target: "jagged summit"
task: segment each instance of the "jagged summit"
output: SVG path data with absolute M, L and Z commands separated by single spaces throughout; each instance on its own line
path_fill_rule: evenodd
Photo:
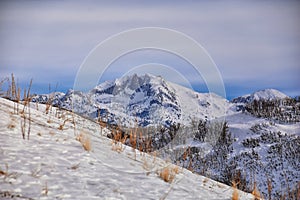
M 150 74 L 141 75 L 133 74 L 134 75 L 129 75 L 118 78 L 113 81 L 106 81 L 96 86 L 91 92 L 98 93 L 108 93 L 116 95 L 122 93 L 130 93 L 133 91 L 137 89 L 142 85 L 149 84 L 153 84 L 155 85 L 159 84 L 163 84 L 161 83 L 165 81 L 161 77 Z
M 233 99 L 232 102 L 235 103 L 249 103 L 253 101 L 254 100 L 272 100 L 288 98 L 290 97 L 281 92 L 275 89 L 263 89 L 265 90 L 260 90 L 255 92 L 251 94 L 249 94 L 239 97 Z
M 191 119 L 213 119 L 225 115 L 225 111 L 229 106 L 229 102 L 225 99 L 216 95 L 208 93 L 199 93 L 192 90 L 167 81 L 160 76 L 155 76 L 150 74 L 140 75 L 135 74 L 124 76 L 113 81 L 107 81 L 98 85 L 93 89 L 86 93 L 79 91 L 70 90 L 58 99 L 55 104 L 66 109 L 71 109 L 78 113 L 92 118 L 101 117 L 111 123 L 121 124 L 127 126 L 135 126 L 137 121 L 139 126 L 158 125 L 170 125 L 175 123 L 188 124 Z

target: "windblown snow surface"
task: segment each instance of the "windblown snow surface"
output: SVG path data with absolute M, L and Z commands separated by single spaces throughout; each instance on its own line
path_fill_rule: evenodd
M 31 125 L 29 139 L 27 139 L 29 124 L 28 118 L 25 122 L 25 139 L 22 138 L 22 126 L 24 122 L 24 115 L 29 118 L 29 111 L 26 107 L 23 114 L 23 106 L 19 105 L 19 114 L 14 110 L 17 104 L 0 97 L 0 199 L 109 199 L 231 199 L 234 190 L 230 187 L 199 175 L 194 174 L 182 168 L 171 183 L 166 182 L 158 176 L 159 171 L 165 167 L 171 166 L 171 164 L 151 155 L 141 153 L 126 146 L 122 152 L 112 151 L 112 141 L 104 136 L 111 131 L 89 120 L 65 111 L 60 111 L 53 107 L 46 115 L 46 105 L 31 103 L 30 115 Z M 79 142 L 74 138 L 81 133 L 87 134 L 91 141 L 91 151 L 86 151 Z M 239 191 L 239 199 L 253 199 L 252 195 Z M 72 122 L 73 116 L 76 123 L 75 128 Z

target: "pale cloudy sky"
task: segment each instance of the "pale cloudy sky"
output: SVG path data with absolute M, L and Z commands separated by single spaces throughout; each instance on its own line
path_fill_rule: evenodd
M 278 89 L 291 96 L 300 95 L 300 21 L 300 1 L 210 1 L 197 1 L 153 1 L 149 2 L 143 1 L 13 1 L 0 1 L 0 78 L 7 76 L 13 72 L 18 79 L 20 85 L 24 86 L 33 78 L 33 92 L 48 92 L 49 82 L 53 87 L 58 83 L 58 90 L 65 92 L 68 88 L 72 88 L 75 76 L 82 62 L 92 49 L 102 41 L 115 34 L 132 28 L 149 27 L 162 27 L 176 30 L 185 34 L 194 39 L 206 49 L 218 67 L 223 78 L 228 98 L 252 92 L 259 89 L 270 88 Z M 149 63 L 157 63 L 176 68 L 180 67 L 184 69 L 183 77 L 190 81 L 193 88 L 199 91 L 206 91 L 202 80 L 195 79 L 190 66 L 180 59 L 168 54 L 156 51 L 145 51 L 133 53 L 119 60 L 112 65 L 111 70 L 106 73 L 103 79 L 114 79 L 123 74 L 132 67 Z

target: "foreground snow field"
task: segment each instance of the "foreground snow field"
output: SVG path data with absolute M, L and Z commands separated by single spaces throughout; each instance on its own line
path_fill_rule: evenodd
M 22 138 L 21 124 L 24 123 L 23 114 L 16 114 L 14 110 L 14 103 L 8 100 L 0 98 L 0 199 L 128 199 L 232 199 L 233 188 L 204 177 L 194 174 L 187 170 L 179 168 L 174 180 L 170 183 L 166 182 L 159 177 L 159 172 L 166 167 L 170 168 L 171 164 L 153 156 L 135 151 L 126 146 L 123 152 L 112 151 L 112 141 L 104 136 L 109 130 L 101 127 L 97 124 L 84 118 L 74 115 L 76 126 L 71 123 L 73 116 L 66 111 L 57 111 L 55 107 L 46 115 L 46 105 L 32 104 L 30 109 L 31 117 L 31 126 L 29 140 L 27 139 L 28 119 L 26 121 L 25 128 L 26 140 Z M 86 151 L 76 137 L 80 134 L 87 135 L 91 141 L 91 151 Z M 253 195 L 238 191 L 240 199 L 253 199 Z M 29 110 L 25 108 L 25 114 L 27 118 Z M 20 104 L 19 110 L 23 108 Z

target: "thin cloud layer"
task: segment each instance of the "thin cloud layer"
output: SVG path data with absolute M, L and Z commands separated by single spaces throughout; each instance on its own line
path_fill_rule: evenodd
M 300 74 L 299 60 L 300 56 L 300 26 L 298 22 L 300 3 L 296 1 L 263 1 L 240 2 L 236 1 L 216 2 L 205 1 L 200 3 L 191 1 L 183 2 L 177 1 L 157 2 L 142 2 L 136 1 L 111 3 L 98 1 L 94 2 L 49 1 L 39 2 L 35 1 L 19 2 L 4 1 L 0 3 L 0 76 L 8 76 L 12 71 L 18 76 L 21 84 L 33 78 L 36 85 L 42 85 L 46 82 L 53 83 L 60 83 L 62 91 L 72 86 L 72 82 L 80 65 L 91 50 L 99 43 L 112 35 L 128 29 L 149 26 L 171 28 L 189 35 L 199 43 L 204 46 L 219 68 L 225 82 L 229 96 L 242 94 L 267 87 L 275 87 L 290 95 L 300 94 L 298 73 Z M 192 83 L 194 88 L 200 86 L 199 77 L 191 77 L 192 71 L 187 65 L 185 77 Z M 113 73 L 106 79 L 113 79 L 117 77 L 117 73 Z M 170 66 L 172 60 L 161 63 Z M 36 91 L 41 92 L 41 86 L 36 86 Z M 47 88 L 43 91 L 47 93 Z

